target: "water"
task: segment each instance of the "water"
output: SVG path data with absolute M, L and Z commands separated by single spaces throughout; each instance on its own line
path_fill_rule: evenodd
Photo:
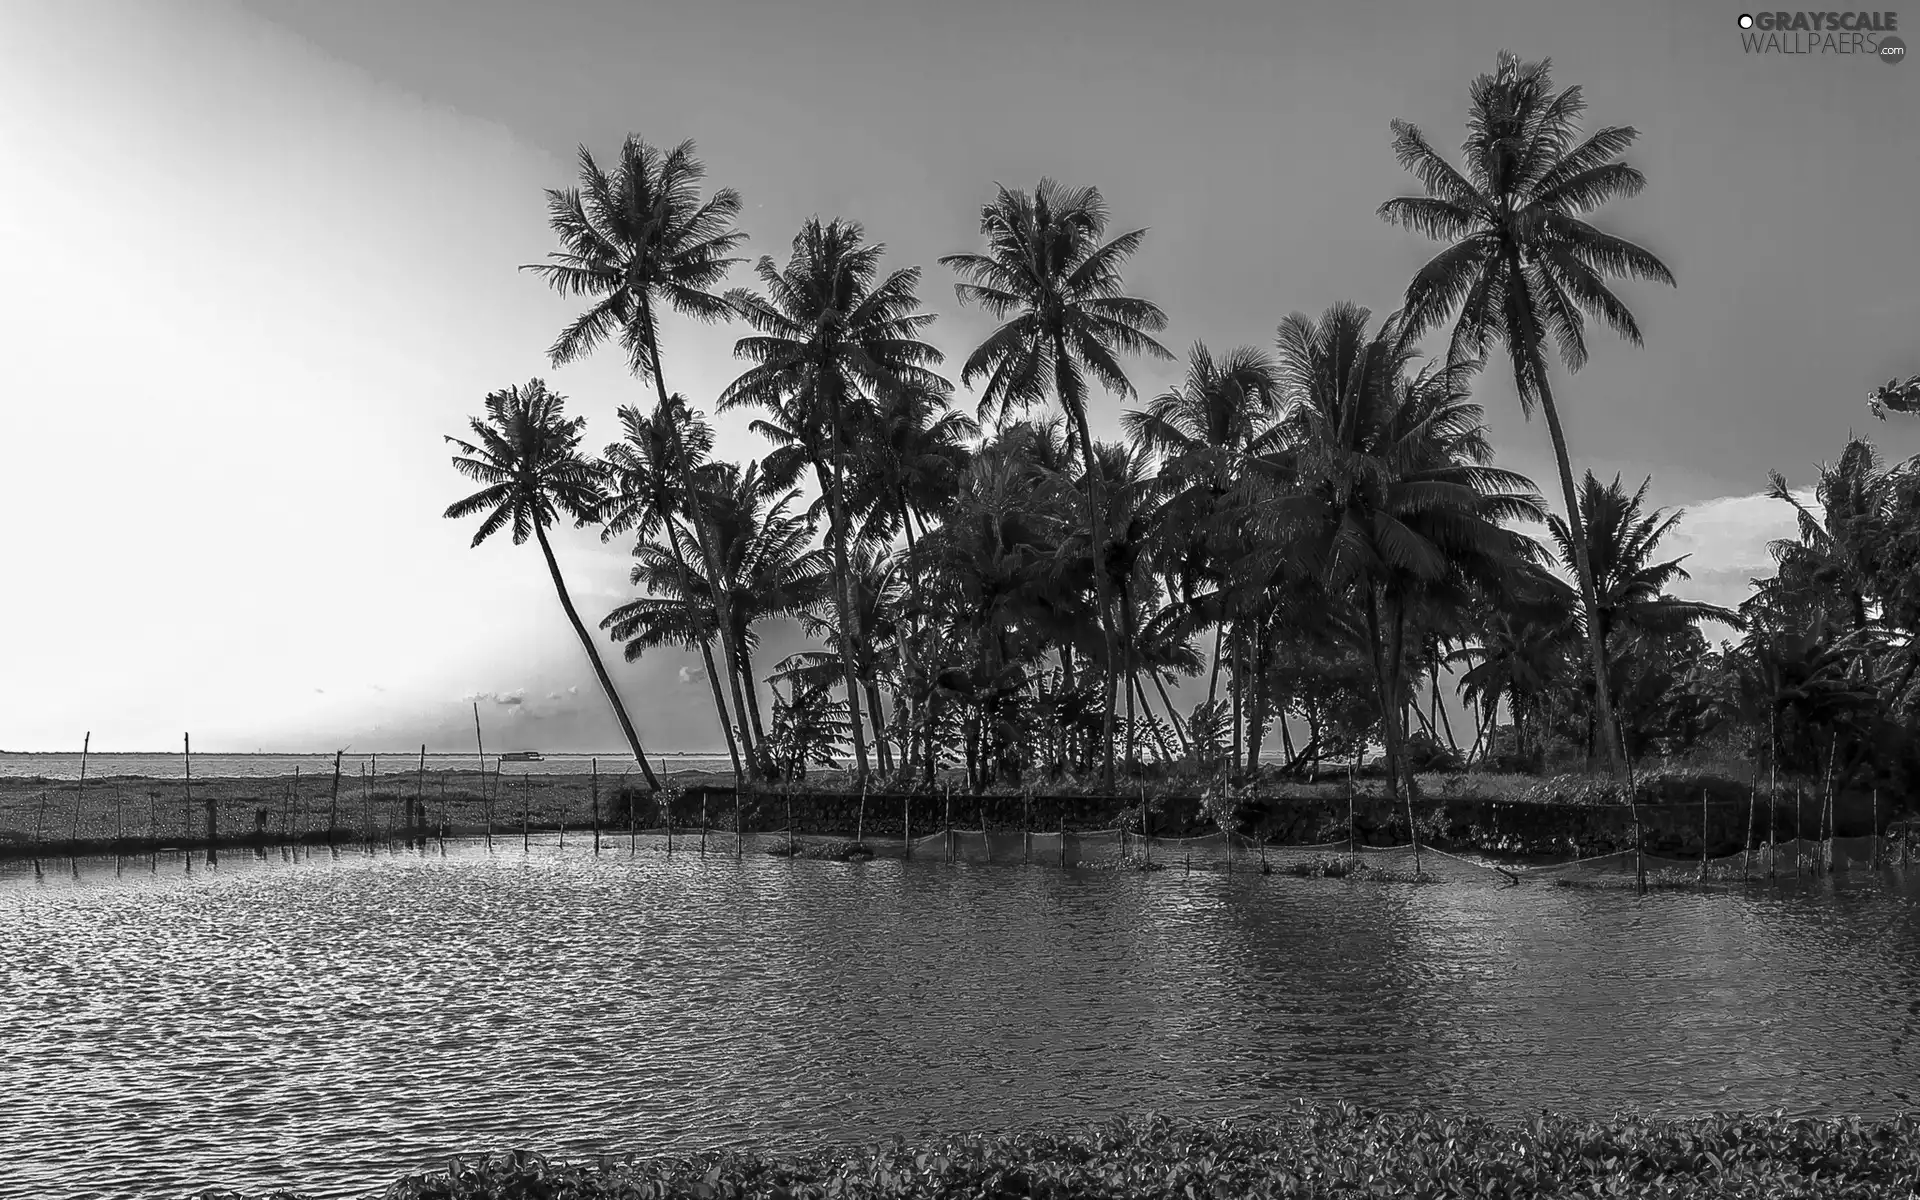
M 273 778 L 293 775 L 296 767 L 308 775 L 330 773 L 335 765 L 333 754 L 193 754 L 192 778 Z M 186 775 L 186 756 L 178 753 L 96 753 L 85 756 L 88 779 L 119 777 L 177 779 Z M 0 753 L 0 777 L 40 777 L 50 779 L 79 779 L 83 755 L 76 753 Z M 514 764 L 514 770 L 542 774 L 589 774 L 596 760 L 600 774 L 615 774 L 634 763 L 628 754 L 553 754 L 536 763 Z M 689 752 L 649 756 L 650 763 L 661 773 L 732 770 L 726 756 Z M 362 766 L 397 774 L 413 771 L 419 762 L 418 752 L 385 754 L 345 754 L 341 760 L 343 773 L 356 776 Z M 476 752 L 425 755 L 429 770 L 477 771 L 480 761 Z M 497 763 L 499 750 L 514 747 L 498 747 L 486 755 L 489 768 Z
M 13 1149 L 0 1160 L 0 1194 L 178 1195 L 204 1185 L 364 1196 L 453 1152 L 528 1147 L 573 1154 L 750 1143 L 777 1148 L 925 1133 L 1083 1123 L 1152 1108 L 1205 1115 L 1253 1114 L 1304 1097 L 1522 1116 L 1544 1107 L 1598 1115 L 1629 1107 L 1671 1116 L 1729 1109 L 1884 1115 L 1904 1107 L 1920 1078 L 1920 871 L 1749 894 L 1583 892 L 1542 886 L 1386 885 L 1273 877 L 1057 871 L 1048 867 L 702 859 L 613 842 L 598 859 L 578 835 L 566 843 L 343 853 L 289 864 L 281 856 L 105 861 L 0 868 L 0 1125 Z

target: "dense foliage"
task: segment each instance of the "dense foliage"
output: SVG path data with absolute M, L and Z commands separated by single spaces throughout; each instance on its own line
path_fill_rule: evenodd
M 1405 1116 L 1341 1107 L 1297 1109 L 1282 1119 L 1204 1124 L 1157 1118 L 1112 1124 L 1084 1133 L 970 1137 L 922 1147 L 895 1144 L 858 1151 L 777 1158 L 728 1151 L 646 1163 L 630 1160 L 566 1164 L 523 1153 L 457 1162 L 446 1172 L 408 1177 L 386 1190 L 388 1200 L 1053 1200 L 1253 1200 L 1270 1197 L 1479 1197 L 1506 1200 L 1615 1196 L 1742 1200 L 1907 1197 L 1920 1173 L 1920 1125 L 1908 1116 L 1882 1123 L 1766 1117 L 1591 1121 L 1546 1116 L 1515 1124 L 1429 1114 Z M 229 1200 L 220 1193 L 205 1193 L 197 1200 Z
M 977 789 L 1077 774 L 1114 793 L 1148 774 L 1244 780 L 1279 746 L 1282 775 L 1343 771 L 1381 744 L 1393 794 L 1411 794 L 1416 772 L 1611 764 L 1612 775 L 1705 745 L 1846 786 L 1904 786 L 1912 773 L 1920 622 L 1920 474 L 1855 440 L 1822 476 L 1813 508 L 1776 475 L 1774 495 L 1798 510 L 1799 536 L 1776 547 L 1781 568 L 1736 612 L 1675 598 L 1683 560 L 1661 552 L 1682 514 L 1648 508 L 1648 485 L 1574 475 L 1549 362 L 1581 368 L 1590 320 L 1637 344 L 1642 331 L 1608 280 L 1674 281 L 1652 252 L 1588 223 L 1589 213 L 1646 183 L 1621 157 L 1636 131 L 1608 126 L 1581 137 L 1579 88 L 1554 89 L 1546 66 L 1506 56 L 1475 82 L 1459 168 L 1407 122 L 1394 122 L 1392 149 L 1420 187 L 1381 206 L 1382 217 L 1445 244 L 1386 316 L 1348 302 L 1281 320 L 1273 348 L 1191 346 L 1179 385 L 1142 401 L 1127 376 L 1134 359 L 1172 356 L 1155 338 L 1168 318 L 1123 276 L 1147 231 L 1114 229 L 1097 188 L 997 189 L 980 209 L 980 249 L 943 256 L 960 300 L 998 323 L 947 379 L 917 267 L 886 267 L 886 247 L 851 222 L 808 220 L 784 260 L 760 258 L 753 287 L 722 290 L 740 241 L 741 198 L 726 188 L 707 196 L 690 142 L 665 152 L 631 137 L 608 168 L 582 150 L 578 187 L 548 193 L 558 250 L 533 271 L 588 306 L 551 347 L 555 365 L 616 342 L 653 402 L 619 408 L 620 436 L 598 458 L 580 451 L 581 424 L 539 380 L 495 394 L 457 466 L 490 488 L 448 510 L 541 542 L 558 592 L 605 684 L 599 650 L 575 615 L 543 531 L 562 516 L 633 541 L 635 595 L 599 623 L 630 660 L 665 647 L 697 652 L 739 781 L 776 781 L 843 764 L 905 784 L 961 764 Z M 664 376 L 659 320 L 669 311 L 746 327 L 735 349 L 745 368 L 714 404 L 750 409 L 770 451 L 757 463 L 716 460 L 712 428 Z M 1528 411 L 1544 415 L 1560 475 L 1558 512 L 1529 480 L 1498 467 L 1472 390 L 1497 346 Z M 797 621 L 818 647 L 757 666 L 761 630 L 769 620 Z M 1119 443 L 1095 441 L 1089 415 L 1104 396 L 1124 402 Z M 1471 725 L 1457 730 L 1441 692 L 1456 688 Z M 1704 622 L 1721 622 L 1743 640 L 1710 648 Z M 974 389 L 979 421 L 954 408 L 958 388 Z M 1874 402 L 1900 411 L 1904 393 L 1890 383 Z M 1442 331 L 1443 352 L 1426 358 L 1419 339 Z

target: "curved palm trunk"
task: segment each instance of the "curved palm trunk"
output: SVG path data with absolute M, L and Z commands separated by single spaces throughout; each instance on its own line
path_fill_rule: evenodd
M 762 717 L 754 682 L 753 661 L 744 636 L 738 639 L 742 685 L 745 689 L 746 703 L 755 745 L 761 747 L 764 753 L 767 743 Z
M 698 641 L 704 667 L 707 673 L 737 785 L 741 781 L 742 763 L 712 652 L 711 639 L 703 636 Z M 685 564 L 684 554 L 674 520 L 669 514 L 665 520 L 671 552 L 675 562 L 682 596 L 691 604 L 693 595 L 690 575 Z
M 1076 431 L 1088 480 L 1087 505 L 1092 541 L 1093 572 L 1103 635 L 1104 662 L 1103 751 L 1102 785 L 1111 793 L 1115 779 L 1114 731 L 1116 710 L 1117 656 L 1110 582 L 1104 569 L 1105 533 L 1101 501 L 1103 480 L 1094 452 L 1083 403 L 1068 404 L 1064 375 L 1056 382 L 1056 389 Z M 1055 335 L 1056 368 L 1068 362 L 1065 340 Z
M 687 509 L 702 556 L 707 566 L 709 590 L 716 610 L 718 634 L 730 679 L 738 679 L 738 656 L 733 641 L 732 605 L 726 582 L 726 573 L 713 546 L 697 489 L 693 487 L 677 420 L 670 419 L 669 427 L 673 432 L 674 452 Z M 657 395 L 663 409 L 669 409 L 671 403 L 664 382 L 657 337 L 653 330 L 653 323 L 650 318 L 646 323 L 648 348 Z M 744 719 L 739 724 L 747 761 L 755 761 L 755 746 L 747 738 Z M 736 787 L 742 782 L 740 769 L 736 766 Z M 737 708 L 741 700 L 735 687 L 735 703 Z
M 829 501 L 830 537 L 835 564 L 834 599 L 837 618 L 836 642 L 841 659 L 849 709 L 848 715 L 856 759 L 857 783 L 870 775 L 861 701 L 861 683 L 853 651 L 852 631 L 853 614 L 847 591 L 853 584 L 846 545 L 847 523 L 842 490 L 843 466 L 839 452 L 840 412 L 837 396 L 830 411 L 832 468 L 831 475 L 816 462 L 816 472 Z
M 1609 690 L 1605 651 L 1599 635 L 1600 615 L 1584 523 L 1581 518 L 1567 444 L 1542 358 L 1537 372 L 1539 399 L 1547 422 L 1559 472 L 1587 628 L 1590 663 L 1594 678 L 1597 734 L 1606 747 L 1611 777 L 1618 783 L 1622 778 L 1622 758 Z M 1521 296 L 1518 305 L 1528 352 L 1539 357 L 1540 337 L 1532 312 L 1532 296 Z M 1508 264 L 1515 278 L 1521 277 L 1521 266 L 1515 253 Z
M 915 636 L 926 613 L 919 572 L 913 565 L 917 545 L 911 521 L 911 507 L 907 502 L 905 490 L 901 489 L 898 501 L 909 556 L 908 585 L 916 616 L 903 632 L 901 642 L 903 663 L 907 680 L 908 730 L 903 741 L 903 770 L 910 771 L 913 766 L 914 743 L 916 735 L 923 751 L 931 756 L 931 730 L 927 723 L 931 710 L 930 703 L 922 701 L 914 695 L 915 681 L 928 682 L 919 679 Z
M 593 643 L 571 600 L 543 526 L 535 521 L 534 530 L 564 612 L 579 638 L 633 753 L 640 770 L 650 790 L 658 792 L 659 785 L 652 771 L 637 733 Z

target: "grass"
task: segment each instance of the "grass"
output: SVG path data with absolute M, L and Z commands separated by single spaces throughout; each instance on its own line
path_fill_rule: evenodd
M 1349 879 L 1354 881 L 1428 884 L 1439 881 L 1432 875 L 1369 864 L 1356 856 L 1339 855 L 1335 856 L 1319 856 L 1289 863 L 1281 868 L 1282 873 L 1303 878 Z
M 1911 1196 L 1920 1172 L 1920 1123 L 1908 1115 L 1878 1124 L 1846 1119 L 1798 1120 L 1775 1116 L 1729 1116 L 1669 1121 L 1624 1116 L 1602 1121 L 1545 1115 L 1520 1123 L 1440 1115 L 1380 1113 L 1343 1105 L 1295 1108 L 1258 1121 L 1203 1123 L 1156 1117 L 1073 1132 L 978 1136 L 785 1157 L 727 1150 L 674 1158 L 559 1162 L 525 1152 L 451 1162 L 448 1169 L 399 1179 L 384 1192 L 387 1200 L 959 1200 L 1250 1200 L 1320 1197 L 1481 1197 L 1490 1200 L 1551 1200 L 1606 1196 L 1715 1200 L 1864 1200 Z M 248 1200 L 236 1192 L 204 1191 L 190 1200 Z
M 846 862 L 874 858 L 874 848 L 864 842 L 836 840 L 821 842 L 795 839 L 790 841 L 783 838 L 765 847 L 765 853 L 771 856 L 798 859 Z

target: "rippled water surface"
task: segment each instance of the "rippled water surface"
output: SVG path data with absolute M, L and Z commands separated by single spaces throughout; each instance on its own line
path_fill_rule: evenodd
M 1302 1096 L 1516 1114 L 1542 1108 L 1692 1114 L 1726 1108 L 1888 1114 L 1920 1083 L 1920 886 L 1897 875 L 1739 894 L 1585 892 L 1544 886 L 1390 885 L 1169 871 L 1151 875 L 893 861 L 851 864 L 591 851 L 576 842 L 316 857 L 134 860 L 0 868 L 1 1193 L 168 1195 L 211 1184 L 360 1196 L 458 1151 L 526 1146 L 562 1152 L 655 1151 L 737 1142 L 776 1146 L 1084 1120 L 1153 1108 L 1211 1115 L 1250 1113 Z

